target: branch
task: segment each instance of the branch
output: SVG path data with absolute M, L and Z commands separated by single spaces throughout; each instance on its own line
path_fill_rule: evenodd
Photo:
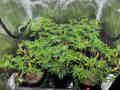
M 8 31 L 8 29 L 0 17 L 0 24 L 5 32 L 11 37 L 14 39 L 18 38 L 16 37 L 18 36 L 13 35 L 10 31 L 9 29 Z
M 18 27 L 18 31 L 20 32 L 24 32 L 28 27 L 31 23 L 31 19 L 29 19 L 29 21 L 24 25 L 20 25 L 22 26 Z

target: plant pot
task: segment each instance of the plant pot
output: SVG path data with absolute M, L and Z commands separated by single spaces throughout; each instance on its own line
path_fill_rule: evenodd
M 26 83 L 30 85 L 36 84 L 36 83 L 40 82 L 44 75 L 44 73 L 43 73 L 40 75 L 39 76 L 33 73 L 29 73 L 31 74 L 26 74 L 24 77 L 24 83 Z

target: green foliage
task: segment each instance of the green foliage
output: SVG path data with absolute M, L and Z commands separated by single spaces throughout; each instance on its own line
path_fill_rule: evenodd
M 48 7 L 47 8 L 43 7 L 40 7 L 34 8 L 34 11 L 37 11 L 35 12 L 37 15 L 41 15 L 39 16 L 50 18 L 48 17 L 52 18 L 51 17 L 55 19 L 56 21 L 64 23 L 62 22 L 64 22 L 69 19 L 82 17 L 86 17 L 95 18 L 95 8 L 96 10 L 95 5 L 96 4 L 92 1 L 86 0 L 73 0 L 73 1 L 71 0 L 67 1 L 69 0 L 61 1 L 57 0 L 53 2 L 52 0 L 48 5 L 47 3 Z
M 11 53 L 16 50 L 13 49 L 15 49 L 15 45 L 14 41 L 16 40 L 11 40 L 13 39 L 7 36 L 8 35 L 0 34 L 0 44 L 1 42 L 0 47 L 0 56 L 1 56 L 7 53 Z
M 46 69 L 49 73 L 53 74 L 58 75 L 59 78 L 63 78 L 64 76 L 68 74 L 72 75 L 73 78 L 79 80 L 80 82 L 84 82 L 85 80 L 89 80 L 90 75 L 95 77 L 95 81 L 93 83 L 95 84 L 99 82 L 105 78 L 109 73 L 116 73 L 119 69 L 118 63 L 119 57 L 119 53 L 117 48 L 112 49 L 104 43 L 102 41 L 100 38 L 99 26 L 96 20 L 90 20 L 86 18 L 84 18 L 76 20 L 72 19 L 68 21 L 68 23 L 61 24 L 57 24 L 53 19 L 45 18 L 40 17 L 42 18 L 32 21 L 31 27 L 27 36 L 31 39 L 29 40 L 24 40 L 21 42 L 22 46 L 26 47 L 26 50 L 24 47 L 24 49 L 19 47 L 17 51 L 16 55 L 8 55 L 2 58 L 4 59 L 0 61 L 0 67 L 14 68 L 25 73 L 39 73 L 37 74 L 44 72 Z
M 103 23 L 106 25 L 104 25 L 104 29 L 105 31 L 110 33 L 111 37 L 117 37 L 120 33 L 119 34 L 120 24 L 120 11 L 119 13 L 120 5 L 120 1 L 118 0 L 111 1 L 113 0 L 111 0 L 109 4 L 108 2 L 109 6 L 108 4 L 107 6 L 104 10 L 103 17 L 104 15 L 103 19 Z M 116 40 L 118 41 L 113 41 L 113 43 L 118 44 L 120 43 L 120 39 Z
M 7 25 L 9 25 L 9 28 L 14 29 L 12 28 L 18 27 L 18 26 L 25 18 L 25 12 L 21 6 L 20 7 L 20 3 L 16 3 L 16 1 L 14 0 L 10 0 L 6 1 L 2 0 L 0 2 L 0 17 L 1 17 L 5 20 L 6 20 Z

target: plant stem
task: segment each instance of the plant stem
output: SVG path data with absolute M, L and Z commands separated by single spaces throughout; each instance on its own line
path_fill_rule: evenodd
M 13 35 L 10 31 L 6 26 L 0 17 L 0 24 L 5 32 L 11 37 L 14 39 L 18 38 L 16 37 L 18 36 Z

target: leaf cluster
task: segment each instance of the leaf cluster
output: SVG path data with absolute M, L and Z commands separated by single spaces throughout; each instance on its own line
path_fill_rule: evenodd
M 30 72 L 38 73 L 38 74 L 47 70 L 49 73 L 57 75 L 59 78 L 63 78 L 66 75 L 70 74 L 74 79 L 78 79 L 79 81 L 83 83 L 84 81 L 89 80 L 90 76 L 91 76 L 95 77 L 92 83 L 96 84 L 97 83 L 104 79 L 109 73 L 117 73 L 119 69 L 118 60 L 119 62 L 119 49 L 115 48 L 111 48 L 100 39 L 100 37 L 99 24 L 94 20 L 90 20 L 86 18 L 84 18 L 76 20 L 69 20 L 68 23 L 61 24 L 57 24 L 53 19 L 48 18 L 44 18 L 40 17 L 42 18 L 32 21 L 31 27 L 27 36 L 29 36 L 30 40 L 24 40 L 21 42 L 23 46 L 27 48 L 18 48 L 16 55 L 14 57 L 13 55 L 4 57 L 5 59 L 0 61 L 2 63 L 0 66 L 3 65 L 2 67 L 14 68 L 20 71 L 27 73 L 32 73 Z M 30 39 L 33 38 L 34 36 L 34 39 Z

